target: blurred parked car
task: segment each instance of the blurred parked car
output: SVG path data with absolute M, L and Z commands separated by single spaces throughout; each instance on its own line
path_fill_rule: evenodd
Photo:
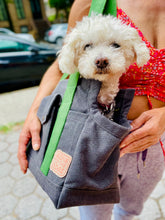
M 32 86 L 38 85 L 45 71 L 56 58 L 57 50 L 44 45 L 42 45 L 11 36 L 4 34 L 0 35 L 0 93 L 14 90 Z
M 22 38 L 26 40 L 28 40 L 34 42 L 35 42 L 35 41 L 34 37 L 30 34 L 26 33 L 15 33 L 12 31 L 6 28 L 0 28 L 0 33 L 5 34 L 7 34 L 13 36 Z
M 63 43 L 63 38 L 65 37 L 67 30 L 68 24 L 66 23 L 62 23 L 60 24 L 55 24 L 51 25 L 50 29 L 45 32 L 45 35 L 44 40 L 51 43 L 55 43 L 58 47 L 61 47 Z

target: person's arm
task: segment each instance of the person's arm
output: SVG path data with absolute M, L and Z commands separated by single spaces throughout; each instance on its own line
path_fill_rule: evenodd
M 160 107 L 162 108 L 157 108 L 143 112 L 139 117 L 132 122 L 132 131 L 122 142 L 120 146 L 120 156 L 122 156 L 127 153 L 134 153 L 136 152 L 143 151 L 148 148 L 152 145 L 157 143 L 159 140 L 161 136 L 165 131 L 165 107 Z
M 42 80 L 36 97 L 34 100 L 27 117 L 20 135 L 19 141 L 18 154 L 18 158 L 21 170 L 25 173 L 26 173 L 28 166 L 28 164 L 26 156 L 26 148 L 27 144 L 29 141 L 29 139 L 32 139 L 32 145 L 34 150 L 38 150 L 40 146 L 40 133 L 41 125 L 39 120 L 37 116 L 37 111 L 42 99 L 46 96 L 50 94 L 54 89 L 58 83 L 62 75 L 58 68 L 58 61 L 55 61 L 49 68 L 45 74 L 44 75 Z
M 62 74 L 59 69 L 58 65 L 58 61 L 57 59 L 50 67 L 44 75 L 44 76 L 41 82 L 38 92 L 29 112 L 20 135 L 19 141 L 18 154 L 17 156 L 19 161 L 20 167 L 24 174 L 25 173 L 26 173 L 28 166 L 28 162 L 26 156 L 26 146 L 30 139 L 32 139 L 32 145 L 34 149 L 34 150 L 38 150 L 40 147 L 40 135 L 41 125 L 39 120 L 37 116 L 37 111 L 42 99 L 46 96 L 50 94 L 54 89 L 58 83 L 62 75 Z M 92 1 L 86 0 L 75 0 L 70 13 L 68 24 L 68 31 L 75 26 L 76 22 L 81 20 L 83 16 L 87 15 L 90 7 L 90 2 Z

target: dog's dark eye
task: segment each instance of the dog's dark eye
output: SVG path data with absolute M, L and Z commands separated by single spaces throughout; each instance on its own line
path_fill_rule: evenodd
M 119 48 L 121 46 L 117 43 L 112 43 L 111 45 L 115 48 Z
M 88 49 L 86 48 L 91 48 L 92 46 L 92 44 L 87 44 L 84 46 L 84 50 Z

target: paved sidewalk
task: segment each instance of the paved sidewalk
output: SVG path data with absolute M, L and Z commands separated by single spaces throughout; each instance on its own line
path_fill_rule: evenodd
M 20 171 L 17 159 L 17 154 L 18 140 L 21 127 L 15 127 L 14 129 L 6 134 L 4 133 L 0 133 L 0 220 L 80 220 L 78 207 L 58 210 L 55 209 L 50 200 L 37 183 L 33 176 L 28 171 L 26 175 L 24 175 Z M 37 88 L 30 89 L 24 90 L 17 92 L 11 93 L 7 93 L 3 95 L 0 95 L 0 125 L 9 123 L 10 122 L 18 122 L 24 120 L 37 90 Z M 135 218 L 135 220 L 165 220 L 165 172 L 163 177 L 145 204 L 144 209 L 141 215 Z M 2 114 L 5 118 L 2 121 Z M 5 102 L 6 110 L 4 108 L 4 104 Z M 9 119 L 8 114 L 11 114 Z M 20 110 L 23 109 L 24 111 Z
M 6 134 L 0 134 L 0 219 L 3 220 L 80 220 L 79 215 L 78 208 L 72 208 L 57 210 L 53 207 L 52 203 L 50 200 L 37 183 L 33 176 L 29 172 L 25 175 L 22 174 L 19 168 L 17 157 L 18 138 L 20 132 L 20 128 L 13 131 Z M 142 214 L 138 217 L 134 219 L 138 220 L 152 220 L 165 219 L 165 172 L 163 177 L 152 194 L 148 200 L 145 204 Z
M 33 88 L 24 89 L 12 92 L 1 94 L 0 95 L 0 126 L 5 125 L 6 125 L 12 122 L 12 123 L 24 121 L 32 103 L 36 94 L 37 94 L 38 87 L 31 87 Z

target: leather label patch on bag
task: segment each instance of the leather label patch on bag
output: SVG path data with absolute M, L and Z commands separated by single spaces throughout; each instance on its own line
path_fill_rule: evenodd
M 54 155 L 53 159 L 50 166 L 50 170 L 54 172 L 57 176 L 62 178 L 65 177 L 67 173 L 72 160 L 72 157 L 68 154 L 64 152 L 61 150 L 57 150 Z

